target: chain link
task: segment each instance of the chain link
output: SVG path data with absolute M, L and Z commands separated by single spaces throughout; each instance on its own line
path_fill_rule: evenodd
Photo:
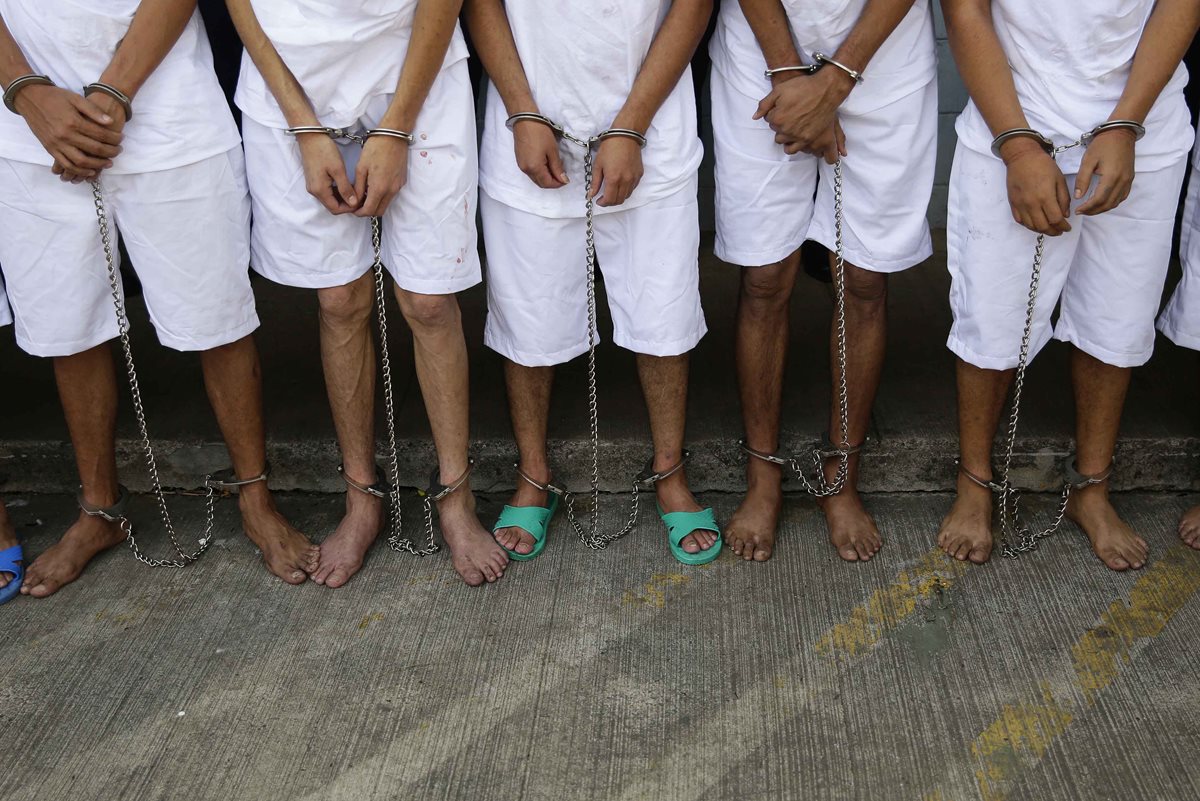
M 137 560 L 151 567 L 183 568 L 198 560 L 212 543 L 215 520 L 215 503 L 216 493 L 211 474 L 205 477 L 206 519 L 204 534 L 198 541 L 196 549 L 189 553 L 181 546 L 167 506 L 155 455 L 148 430 L 144 406 L 130 341 L 128 316 L 120 283 L 103 193 L 99 181 L 94 179 L 90 183 L 105 260 L 108 280 L 136 419 L 141 440 L 140 444 L 161 519 L 177 557 L 161 559 L 148 556 L 139 546 L 131 521 L 123 514 L 117 522 L 126 536 L 129 547 Z

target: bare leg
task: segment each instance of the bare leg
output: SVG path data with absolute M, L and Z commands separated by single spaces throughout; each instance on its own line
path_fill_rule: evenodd
M 265 435 L 263 424 L 261 371 L 257 349 L 252 338 L 247 336 L 235 342 L 200 353 L 208 396 L 229 451 L 235 475 L 241 479 L 261 475 L 266 466 Z M 319 549 L 310 540 L 291 526 L 276 507 L 265 481 L 240 487 L 239 502 L 245 532 L 260 550 L 269 571 L 290 584 L 302 584 L 318 567 Z
M 19 543 L 15 529 L 7 513 L 6 508 L 2 499 L 0 499 L 0 552 Z M 0 588 L 6 587 L 15 576 L 7 572 L 0 572 Z
M 1181 519 L 1178 530 L 1179 536 L 1186 544 L 1195 549 L 1200 550 L 1200 504 L 1188 510 Z
M 688 355 L 657 357 L 637 353 L 638 372 L 649 414 L 654 447 L 653 468 L 657 471 L 668 470 L 678 464 L 682 456 L 685 432 L 688 378 Z M 685 469 L 681 470 L 658 482 L 655 487 L 658 502 L 664 512 L 697 511 L 701 509 L 688 487 Z M 685 552 L 696 553 L 708 549 L 716 542 L 717 536 L 714 531 L 698 530 L 681 539 L 680 546 Z
M 75 454 L 83 495 L 89 503 L 104 507 L 112 506 L 119 498 L 115 451 L 115 429 L 117 405 L 116 376 L 110 347 L 104 344 L 75 355 L 55 358 L 54 365 L 60 398 Z M 78 577 L 95 555 L 124 541 L 125 535 L 118 525 L 80 513 L 78 519 L 64 534 L 60 541 L 42 554 L 28 567 L 20 593 L 39 598 L 49 596 Z
M 370 324 L 374 298 L 373 275 L 369 272 L 349 284 L 319 290 L 321 352 L 327 390 L 346 476 L 361 484 L 370 485 L 377 481 L 374 430 L 374 403 L 376 364 Z M 382 499 L 348 488 L 346 494 L 346 514 L 333 533 L 320 544 L 320 566 L 313 576 L 313 581 L 332 587 L 342 586 L 361 566 L 366 552 L 377 536 L 383 524 L 384 506 Z
M 416 369 L 438 456 L 440 480 L 446 486 L 459 479 L 468 468 L 469 424 L 469 392 L 468 359 L 457 298 L 453 295 L 428 295 L 412 293 L 397 287 L 396 294 L 405 317 L 413 332 Z M 478 521 L 475 501 L 469 481 L 438 503 L 438 514 L 441 531 L 451 552 L 454 568 L 468 585 L 474 586 L 502 578 L 509 557 Z
M 518 452 L 520 469 L 528 476 L 544 484 L 552 479 L 546 451 L 549 410 L 555 371 L 553 367 L 525 367 L 506 359 L 505 372 L 511 419 Z M 496 531 L 496 539 L 503 547 L 521 554 L 529 554 L 535 546 L 534 538 L 522 529 L 511 527 Z M 509 503 L 513 506 L 544 506 L 549 502 L 548 493 L 540 491 L 518 477 L 516 490 Z
M 769 266 L 742 269 L 737 319 L 736 350 L 737 370 L 746 441 L 750 448 L 773 454 L 779 446 L 783 380 L 789 332 L 789 306 L 800 259 L 799 250 L 783 261 Z M 733 552 L 748 560 L 766 561 L 772 555 L 782 503 L 782 468 L 755 458 L 747 460 L 747 493 L 727 527 L 726 538 Z
M 958 411 L 960 446 L 960 464 L 968 471 L 987 482 L 992 480 L 992 447 L 1014 371 L 983 370 L 959 359 L 957 365 Z M 991 490 L 978 485 L 960 473 L 957 480 L 957 492 L 953 506 L 942 522 L 937 544 L 951 557 L 980 564 L 989 560 L 993 544 L 992 527 L 993 498 Z
M 862 443 L 867 436 L 873 404 L 880 380 L 886 348 L 887 320 L 887 275 L 845 264 L 845 277 L 847 380 L 849 403 L 849 423 L 848 440 L 853 446 Z M 882 543 L 875 521 L 865 508 L 857 489 L 860 453 L 849 457 L 847 480 L 840 494 L 820 500 L 832 543 L 841 559 L 848 561 L 868 560 L 877 553 Z M 842 444 L 839 385 L 840 375 L 837 354 L 836 318 L 832 326 L 830 347 L 833 378 L 833 389 L 829 436 L 833 443 Z M 836 475 L 840 460 L 832 459 L 824 464 L 827 479 L 832 480 Z
M 1076 408 L 1076 429 L 1077 469 L 1084 475 L 1095 475 L 1107 470 L 1112 463 L 1124 402 L 1131 375 L 1131 369 L 1110 366 L 1073 347 L 1071 366 Z M 1111 569 L 1119 571 L 1144 567 L 1149 551 L 1148 546 L 1119 516 L 1110 503 L 1107 482 L 1072 492 L 1067 511 L 1068 516 L 1087 533 L 1097 556 Z

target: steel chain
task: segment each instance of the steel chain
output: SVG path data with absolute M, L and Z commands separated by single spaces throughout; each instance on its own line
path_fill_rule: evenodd
M 151 567 L 183 568 L 198 560 L 212 543 L 215 520 L 215 502 L 216 494 L 211 474 L 205 477 L 206 503 L 206 522 L 203 536 L 199 539 L 196 550 L 188 554 L 181 546 L 167 506 L 155 455 L 149 434 L 140 386 L 131 348 L 128 318 L 120 283 L 103 193 L 98 179 L 92 179 L 90 183 L 106 265 L 107 274 L 133 405 L 141 442 L 141 448 L 162 522 L 177 556 L 172 559 L 160 559 L 147 556 L 140 547 L 134 533 L 132 521 L 124 514 L 118 522 L 136 559 Z

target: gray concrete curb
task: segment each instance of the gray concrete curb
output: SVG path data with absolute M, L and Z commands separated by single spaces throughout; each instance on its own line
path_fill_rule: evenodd
M 860 488 L 868 492 L 934 492 L 954 489 L 956 443 L 952 438 L 912 437 L 875 442 L 864 455 Z M 1119 490 L 1200 491 L 1200 438 L 1123 439 L 1118 448 L 1112 488 Z M 77 482 L 70 444 L 66 442 L 32 441 L 0 441 L 0 492 L 62 492 Z M 334 469 L 340 458 L 332 440 L 273 441 L 269 447 L 273 488 L 323 493 L 341 492 L 344 488 Z M 221 443 L 168 440 L 154 443 L 164 485 L 178 490 L 197 487 L 206 473 L 228 466 L 226 451 Z M 688 443 L 693 455 L 688 474 L 696 492 L 739 492 L 744 486 L 744 458 L 734 442 L 709 439 Z M 1031 438 L 1019 440 L 1013 480 L 1022 487 L 1050 490 L 1059 486 L 1063 462 L 1072 451 L 1067 439 Z M 629 489 L 629 478 L 640 470 L 649 454 L 647 442 L 612 438 L 601 444 L 602 489 L 613 493 Z M 475 442 L 474 453 L 478 462 L 473 484 L 478 491 L 504 491 L 513 486 L 511 441 L 488 439 Z M 590 451 L 586 440 L 552 441 L 551 456 L 559 481 L 580 492 L 587 486 Z M 401 441 L 400 480 L 407 487 L 425 487 L 436 460 L 432 443 L 425 439 Z M 149 488 L 137 441 L 125 439 L 118 441 L 118 459 L 124 483 L 137 492 Z M 809 444 L 799 439 L 790 443 L 793 453 Z

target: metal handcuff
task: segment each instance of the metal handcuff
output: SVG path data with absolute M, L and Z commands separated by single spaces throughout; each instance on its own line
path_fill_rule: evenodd
M 842 164 L 840 158 L 833 165 L 834 178 L 833 183 L 835 238 L 835 263 L 832 275 L 835 289 L 835 318 L 838 371 L 838 385 L 839 423 L 842 441 L 838 444 L 831 442 L 827 433 L 810 451 L 813 478 L 807 474 L 801 457 L 768 453 L 752 448 L 745 439 L 739 440 L 738 447 L 750 457 L 788 469 L 799 478 L 806 493 L 819 499 L 839 495 L 848 481 L 850 457 L 862 450 L 864 442 L 852 446 L 848 439 L 849 419 L 849 398 L 847 376 L 847 347 L 845 281 L 845 260 L 843 234 L 844 225 Z M 766 70 L 763 75 L 769 79 L 777 75 L 793 72 L 811 76 L 828 64 L 845 72 L 858 83 L 863 83 L 863 74 L 816 51 L 812 64 L 781 67 Z M 838 459 L 838 467 L 832 482 L 825 477 L 824 464 L 834 458 Z
M 418 546 L 412 539 L 403 537 L 403 521 L 399 484 L 399 463 L 395 419 L 394 391 L 388 342 L 385 284 L 381 240 L 382 220 L 375 215 L 371 220 L 371 231 L 376 314 L 380 337 L 380 361 L 384 398 L 389 471 L 380 476 L 378 466 L 376 482 L 369 485 L 360 483 L 347 475 L 342 464 L 336 469 L 349 488 L 380 499 L 387 498 L 390 505 L 388 545 L 392 550 L 421 557 L 436 553 L 440 548 L 434 537 L 433 514 L 434 505 L 463 486 L 474 470 L 475 460 L 468 457 L 468 466 L 460 476 L 448 485 L 440 482 L 440 472 L 436 469 L 432 472 L 427 489 L 416 491 L 422 502 L 425 534 L 424 545 Z M 400 139 L 412 145 L 416 137 L 410 132 L 387 128 L 371 128 L 360 134 L 347 129 L 321 126 L 297 126 L 285 130 L 290 135 L 319 134 L 361 145 L 374 136 L 384 136 Z
M 641 472 L 633 479 L 630 512 L 625 526 L 617 532 L 601 532 L 599 513 L 599 427 L 596 354 L 597 307 L 596 294 L 596 254 L 594 230 L 594 200 L 592 196 L 595 152 L 600 143 L 609 138 L 622 137 L 633 139 L 643 149 L 648 141 L 639 131 L 623 128 L 608 128 L 593 136 L 586 138 L 575 135 L 541 113 L 523 112 L 508 116 L 505 126 L 511 130 L 520 121 L 534 122 L 547 127 L 559 138 L 584 149 L 585 226 L 587 318 L 589 346 L 587 356 L 588 406 L 591 455 L 590 495 L 591 507 L 589 526 L 585 529 L 577 519 L 574 507 L 575 494 L 549 483 L 542 484 L 533 480 L 517 467 L 518 474 L 523 480 L 541 490 L 555 493 L 566 503 L 568 519 L 580 540 L 591 549 L 600 550 L 633 531 L 637 524 L 640 508 L 640 494 L 655 484 L 682 469 L 690 454 L 685 450 L 680 461 L 668 470 L 655 473 L 652 458 Z
M 1000 529 L 997 544 L 1002 556 L 1012 559 L 1036 549 L 1041 540 L 1054 534 L 1062 525 L 1071 493 L 1107 481 L 1113 470 L 1113 463 L 1099 474 L 1089 476 L 1079 473 L 1073 458 L 1065 467 L 1065 478 L 1057 511 L 1050 525 L 1042 530 L 1032 530 L 1022 519 L 1019 511 L 1020 493 L 1011 483 L 1010 474 L 1015 448 L 1023 386 L 1027 367 L 1043 259 L 1046 234 L 1038 234 L 1034 250 L 1025 321 L 1014 380 L 1004 459 L 999 481 L 987 481 L 969 471 L 960 464 L 958 469 L 968 480 L 1000 496 Z M 1145 126 L 1132 120 L 1118 119 L 1101 123 L 1069 144 L 1056 146 L 1051 139 L 1033 128 L 1015 128 L 1001 132 L 992 142 L 991 150 L 999 159 L 1001 146 L 1010 139 L 1023 137 L 1034 139 L 1052 159 L 1062 152 L 1081 146 L 1085 148 L 1100 134 L 1110 130 L 1123 129 L 1132 131 L 1137 142 L 1146 134 Z

